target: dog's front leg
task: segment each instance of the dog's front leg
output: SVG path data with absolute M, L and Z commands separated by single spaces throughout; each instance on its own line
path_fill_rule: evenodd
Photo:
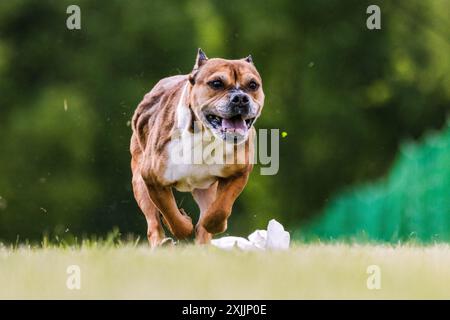
M 178 209 L 173 193 L 170 187 L 165 187 L 152 183 L 147 180 L 146 183 L 148 190 L 149 195 L 152 201 L 158 209 L 159 209 L 168 225 L 167 226 L 170 230 L 173 235 L 178 239 L 184 239 L 190 236 L 193 232 L 193 226 L 191 218 L 185 214 L 185 213 Z
M 227 227 L 227 220 L 231 213 L 233 204 L 246 185 L 251 168 L 249 167 L 247 170 L 234 176 L 227 178 L 221 178 L 218 183 L 215 202 L 213 202 L 204 215 L 202 215 L 198 223 L 198 228 L 200 227 L 205 229 L 210 233 L 215 234 L 220 233 L 225 231 Z
M 194 189 L 192 194 L 199 207 L 200 211 L 200 216 L 199 220 L 201 220 L 207 212 L 207 211 L 215 200 L 216 199 L 216 195 L 218 182 L 213 183 L 208 189 Z M 209 243 L 213 235 L 207 231 L 204 226 L 197 222 L 196 228 L 196 232 L 195 239 L 196 243 L 201 244 L 205 244 Z

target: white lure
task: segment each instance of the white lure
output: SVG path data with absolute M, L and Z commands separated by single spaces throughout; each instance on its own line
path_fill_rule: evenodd
M 289 232 L 285 231 L 283 225 L 282 225 L 274 219 L 269 221 L 267 230 L 257 230 L 250 234 L 247 239 L 242 237 L 228 236 L 211 240 L 212 245 L 222 249 L 229 250 L 236 248 L 246 251 L 255 250 L 288 250 L 290 243 L 290 236 Z

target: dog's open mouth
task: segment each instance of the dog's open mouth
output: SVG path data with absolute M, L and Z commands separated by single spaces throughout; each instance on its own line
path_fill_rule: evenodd
M 214 129 L 226 134 L 230 134 L 245 135 L 250 127 L 251 127 L 253 123 L 255 118 L 244 119 L 241 115 L 237 115 L 230 118 L 223 118 L 219 116 L 212 114 L 208 114 L 210 115 L 206 115 L 206 119 L 209 123 Z

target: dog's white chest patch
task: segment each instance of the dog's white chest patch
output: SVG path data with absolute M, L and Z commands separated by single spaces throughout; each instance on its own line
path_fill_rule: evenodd
M 202 134 L 194 134 L 188 131 L 183 131 L 181 135 L 172 139 L 168 146 L 168 159 L 166 169 L 164 175 L 165 180 L 174 185 L 177 190 L 185 192 L 195 189 L 205 189 L 212 185 L 219 177 L 225 177 L 224 172 L 227 165 L 225 160 L 228 154 L 233 153 L 233 147 L 222 141 L 205 139 Z
M 191 132 L 189 128 L 192 122 L 192 115 L 188 106 L 185 101 L 185 97 L 187 93 L 188 83 L 186 83 L 183 89 L 176 111 L 176 133 L 172 135 L 172 139 L 169 143 L 166 151 L 168 152 L 168 159 L 164 175 L 164 179 L 175 187 L 179 191 L 187 192 L 196 189 L 205 189 L 209 187 L 216 181 L 218 177 L 226 177 L 227 172 L 226 167 L 234 164 L 234 158 L 235 148 L 233 144 L 227 143 L 220 139 L 216 139 L 211 132 L 205 130 L 198 132 Z M 243 155 L 242 149 L 238 154 Z

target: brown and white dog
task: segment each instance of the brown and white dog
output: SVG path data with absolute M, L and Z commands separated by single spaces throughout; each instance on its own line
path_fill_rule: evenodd
M 145 216 L 148 224 L 147 235 L 151 246 L 156 247 L 171 239 L 165 237 L 160 217 L 174 236 L 180 240 L 189 237 L 194 230 L 191 218 L 182 210 L 178 208 L 172 191 L 172 187 L 180 191 L 191 192 L 200 209 L 200 217 L 195 229 L 196 243 L 209 243 L 213 234 L 224 232 L 227 227 L 227 220 L 231 213 L 233 204 L 245 186 L 252 168 L 254 123 L 260 114 L 264 103 L 264 96 L 261 77 L 256 69 L 250 56 L 241 60 L 210 59 L 199 49 L 193 71 L 188 75 L 173 76 L 160 80 L 138 105 L 132 120 L 133 133 L 130 144 L 133 192 L 138 204 Z M 200 132 L 225 147 L 219 157 L 226 157 L 228 153 L 237 151 L 239 145 L 244 158 L 242 162 L 209 163 L 205 161 L 192 163 L 180 163 L 174 160 L 174 150 L 190 144 L 195 133 Z M 239 155 L 238 150 L 233 156 L 235 161 Z M 206 154 L 206 158 L 213 156 Z

